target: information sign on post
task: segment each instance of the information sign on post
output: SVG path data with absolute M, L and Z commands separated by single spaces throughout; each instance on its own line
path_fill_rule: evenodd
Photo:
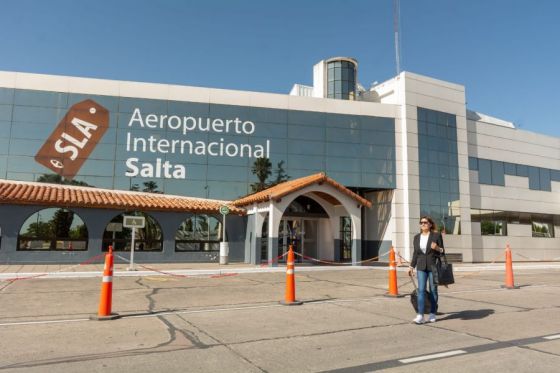
M 219 263 L 222 264 L 228 264 L 229 250 L 229 246 L 227 242 L 226 241 L 226 217 L 229 213 L 229 207 L 225 205 L 221 205 L 223 206 L 220 206 L 219 211 L 223 216 L 223 222 L 222 226 L 223 230 L 222 237 L 222 242 L 220 242 L 220 259 Z
M 123 215 L 123 226 L 127 228 L 132 228 L 131 248 L 130 261 L 130 265 L 126 270 L 135 270 L 134 265 L 135 238 L 135 234 L 136 228 L 145 228 L 145 217 L 139 216 L 129 216 Z

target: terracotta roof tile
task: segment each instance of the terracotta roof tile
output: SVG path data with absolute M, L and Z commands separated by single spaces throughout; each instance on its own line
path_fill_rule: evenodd
M 232 205 L 230 201 L 213 200 L 180 196 L 127 191 L 110 190 L 77 186 L 5 180 L 0 180 L 0 204 L 16 204 L 93 208 L 118 209 L 134 209 L 156 211 L 161 211 L 215 213 L 219 213 L 219 206 L 228 205 L 232 214 L 244 215 L 246 210 Z
M 310 185 L 326 183 L 332 186 L 344 194 L 355 200 L 364 206 L 371 207 L 372 203 L 327 176 L 322 172 L 316 174 L 284 182 L 264 190 L 244 197 L 237 200 L 233 201 L 233 205 L 241 207 L 256 203 L 279 199 L 284 196 L 306 187 Z

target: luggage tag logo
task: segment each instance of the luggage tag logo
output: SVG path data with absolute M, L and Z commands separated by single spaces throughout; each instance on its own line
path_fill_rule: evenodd
M 73 105 L 59 123 L 35 156 L 36 161 L 61 176 L 69 180 L 73 179 L 107 130 L 109 126 L 109 111 L 91 99 L 87 99 Z

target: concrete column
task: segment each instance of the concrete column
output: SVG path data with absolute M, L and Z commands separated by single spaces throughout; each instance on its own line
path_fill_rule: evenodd
M 355 212 L 351 213 L 352 227 L 352 265 L 358 265 L 362 259 L 361 242 L 361 218 L 359 214 L 359 207 L 358 209 L 358 213 Z
M 270 265 L 274 267 L 278 265 L 278 261 L 274 260 L 278 255 L 278 240 L 279 224 L 281 220 L 283 211 L 281 211 L 275 207 L 274 203 L 271 201 L 269 205 L 268 224 L 268 260 Z

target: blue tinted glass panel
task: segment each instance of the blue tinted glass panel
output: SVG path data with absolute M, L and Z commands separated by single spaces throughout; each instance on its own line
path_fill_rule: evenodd
M 516 167 L 516 174 L 517 176 L 528 177 L 529 175 L 529 173 L 528 166 L 524 165 L 517 164 Z
M 14 89 L 6 88 L 0 88 L 0 104 L 11 104 L 13 103 Z
M 528 166 L 529 176 L 529 188 L 533 190 L 540 190 L 540 174 L 539 169 L 540 168 Z
M 548 169 L 541 168 L 539 169 L 540 179 L 540 190 L 547 191 L 551 191 L 551 179 L 550 170 Z
M 504 170 L 504 166 L 503 162 L 497 161 L 492 161 L 492 184 L 495 185 L 501 186 L 505 186 Z
M 560 182 L 560 170 L 550 170 L 551 174 L 551 180 L 554 181 Z
M 505 174 L 515 176 L 517 175 L 516 166 L 516 165 L 512 163 L 504 162 L 504 170 Z
M 418 119 L 418 144 L 419 150 L 418 155 L 420 163 L 419 169 L 420 183 L 420 204 L 421 210 L 429 214 L 438 221 L 438 229 L 446 229 L 447 233 L 458 233 L 459 216 L 451 216 L 457 209 L 449 209 L 450 204 L 458 208 L 458 192 L 459 188 L 458 179 L 458 161 L 456 135 L 456 128 L 452 126 L 451 122 L 455 123 L 455 116 L 442 112 L 419 108 L 417 113 Z
M 478 159 L 479 182 L 479 183 L 484 184 L 492 184 L 492 165 L 491 161 L 484 159 Z

